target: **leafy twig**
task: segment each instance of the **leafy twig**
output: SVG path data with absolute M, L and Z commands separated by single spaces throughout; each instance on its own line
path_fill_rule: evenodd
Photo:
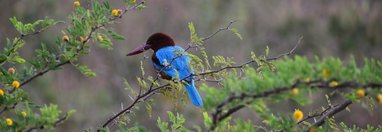
M 56 127 L 62 123 L 66 120 L 67 120 L 68 116 L 69 116 L 67 112 L 63 117 L 60 118 L 56 121 L 55 122 L 53 125 L 53 127 Z M 27 132 L 31 132 L 35 130 L 40 130 L 45 129 L 45 126 L 43 125 L 40 126 L 32 127 L 24 131 Z
M 382 84 L 380 83 L 373 83 L 361 84 L 357 82 L 351 81 L 341 83 L 337 86 L 333 87 L 329 86 L 329 82 L 333 81 L 332 80 L 326 81 L 322 80 L 318 80 L 307 82 L 302 82 L 298 80 L 295 83 L 287 87 L 275 88 L 271 90 L 255 94 L 247 94 L 243 93 L 239 95 L 232 95 L 228 98 L 215 107 L 217 108 L 216 109 L 214 113 L 212 113 L 212 123 L 213 123 L 210 128 L 212 132 L 217 126 L 219 122 L 225 119 L 234 113 L 243 108 L 248 104 L 252 103 L 254 99 L 262 98 L 272 96 L 280 93 L 283 92 L 289 91 L 294 88 L 303 85 L 312 88 L 328 88 L 332 89 L 349 88 L 357 88 L 361 87 L 366 88 L 382 88 Z M 232 102 L 237 100 L 241 100 L 243 101 L 247 99 L 249 98 L 253 99 L 223 111 L 223 108 Z M 322 117 L 329 117 L 339 112 L 338 110 L 343 107 L 339 107 L 342 105 L 337 105 L 339 106 L 334 106 L 333 109 L 329 109 L 328 112 L 324 114 Z M 328 113 L 335 113 L 330 115 Z M 322 125 L 318 123 L 317 123 L 317 125 Z

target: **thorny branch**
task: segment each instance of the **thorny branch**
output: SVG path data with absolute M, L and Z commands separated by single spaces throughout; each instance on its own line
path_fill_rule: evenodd
M 69 113 L 66 114 L 62 117 L 60 118 L 56 121 L 55 122 L 53 125 L 53 127 L 56 127 L 62 123 L 66 120 L 67 120 L 69 115 L 67 114 Z M 35 130 L 40 130 L 45 129 L 44 125 L 40 125 L 42 126 L 37 126 L 29 128 L 30 129 L 25 130 L 25 132 L 31 132 Z
M 347 100 L 342 103 L 338 105 L 333 107 L 333 108 L 328 110 L 327 112 L 323 113 L 322 114 L 320 118 L 313 124 L 311 126 L 308 130 L 310 130 L 312 128 L 320 126 L 324 123 L 327 118 L 331 118 L 331 117 L 345 109 L 350 105 L 352 104 L 352 101 L 348 100 Z
M 213 122 L 210 128 L 210 131 L 214 131 L 218 124 L 218 123 L 225 119 L 234 113 L 243 108 L 247 105 L 252 103 L 254 99 L 257 99 L 271 96 L 276 95 L 283 92 L 289 91 L 294 88 L 301 86 L 307 86 L 311 88 L 316 88 L 323 89 L 328 88 L 332 89 L 351 88 L 360 88 L 358 87 L 367 88 L 382 88 L 382 84 L 380 83 L 373 83 L 361 84 L 357 82 L 353 81 L 349 81 L 341 83 L 337 86 L 333 87 L 328 85 L 332 80 L 326 81 L 322 80 L 318 80 L 306 82 L 303 82 L 299 80 L 298 79 L 295 83 L 290 86 L 287 87 L 275 88 L 271 90 L 255 94 L 249 94 L 243 93 L 238 95 L 234 94 L 229 97 L 224 101 L 217 105 L 216 110 L 213 114 L 212 112 L 212 118 Z M 343 104 L 332 107 L 325 111 L 319 120 L 312 126 L 317 126 L 322 125 L 322 124 L 327 117 L 330 117 L 342 110 L 347 106 L 351 104 L 351 100 L 350 103 L 347 101 Z M 245 102 L 240 104 L 223 111 L 223 108 L 232 102 L 238 100 Z M 252 99 L 247 101 L 246 102 L 247 99 Z

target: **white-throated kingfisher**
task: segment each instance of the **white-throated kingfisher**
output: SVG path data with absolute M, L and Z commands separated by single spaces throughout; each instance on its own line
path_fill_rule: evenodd
M 194 84 L 194 80 L 191 75 L 193 72 L 188 63 L 192 60 L 186 55 L 184 49 L 176 45 L 171 37 L 163 33 L 155 33 L 148 38 L 145 44 L 138 47 L 126 55 L 130 56 L 138 54 L 143 52 L 151 48 L 154 52 L 152 56 L 152 62 L 155 69 L 160 72 L 162 78 L 167 80 L 176 79 L 183 79 L 188 83 L 183 83 L 189 96 L 189 98 L 194 105 L 200 107 L 204 104 L 199 93 Z

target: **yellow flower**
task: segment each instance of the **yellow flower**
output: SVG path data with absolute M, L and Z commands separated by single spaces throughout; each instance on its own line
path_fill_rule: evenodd
M 338 86 L 338 82 L 336 81 L 331 81 L 329 84 L 330 87 L 334 87 Z
M 6 118 L 6 122 L 8 126 L 12 126 L 13 124 L 13 123 L 12 119 L 8 118 Z
M 22 112 L 21 113 L 22 117 L 24 117 L 24 119 L 27 115 L 28 114 L 24 111 Z
M 379 103 L 382 104 L 382 94 L 378 94 L 377 98 Z
M 18 88 L 20 87 L 20 83 L 17 81 L 13 81 L 12 84 L 13 87 Z
M 294 120 L 299 121 L 301 121 L 303 118 L 303 112 L 301 111 L 302 110 L 296 109 L 293 114 L 293 116 Z
M 76 1 L 72 4 L 75 4 L 73 5 L 77 7 L 80 6 L 80 2 L 78 1 Z
M 330 74 L 328 70 L 326 68 L 322 70 L 322 77 L 326 79 L 329 78 Z
M 117 9 L 113 9 L 115 10 L 112 10 L 112 15 L 116 17 L 119 16 L 119 11 Z
M 0 89 L 0 96 L 3 96 L 4 95 L 4 91 Z
M 291 95 L 294 96 L 298 95 L 299 93 L 299 92 L 298 88 L 293 88 L 291 91 Z
M 12 75 L 15 73 L 15 68 L 12 67 L 8 69 L 8 73 Z
M 360 89 L 356 91 L 357 96 L 360 98 L 364 97 L 366 93 L 365 94 L 365 90 L 361 89 Z

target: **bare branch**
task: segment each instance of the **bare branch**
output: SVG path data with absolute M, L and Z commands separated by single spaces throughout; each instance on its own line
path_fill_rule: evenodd
M 213 37 L 220 32 L 227 30 L 229 30 L 232 24 L 236 22 L 237 22 L 237 20 L 234 20 L 230 21 L 228 25 L 226 27 L 218 29 L 217 31 L 206 37 L 202 39 L 202 42 L 206 41 L 207 40 L 208 40 Z
M 312 128 L 320 126 L 324 123 L 327 118 L 331 118 L 331 117 L 347 108 L 348 106 L 352 104 L 352 101 L 348 100 L 345 101 L 339 105 L 336 106 L 324 113 L 323 114 L 317 121 L 313 124 L 312 125 L 308 130 L 310 130 Z

